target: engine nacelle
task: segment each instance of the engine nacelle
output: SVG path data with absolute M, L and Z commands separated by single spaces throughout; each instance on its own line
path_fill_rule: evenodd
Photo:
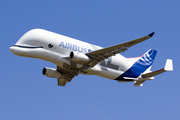
M 48 77 L 56 78 L 60 78 L 61 77 L 61 73 L 56 70 L 52 68 L 45 67 L 44 69 L 43 67 L 42 74 Z
M 71 55 L 68 57 L 72 58 L 70 59 L 76 62 L 81 63 L 81 64 L 89 61 L 91 59 L 89 57 L 82 53 L 78 53 L 73 51 L 69 54 Z

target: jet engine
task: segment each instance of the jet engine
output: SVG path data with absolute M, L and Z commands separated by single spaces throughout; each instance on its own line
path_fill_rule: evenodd
M 89 61 L 90 59 L 88 56 L 82 53 L 78 53 L 73 51 L 69 54 L 71 55 L 69 56 L 71 60 L 75 61 L 76 62 L 81 63 L 81 64 Z
M 45 67 L 44 69 L 43 67 L 42 74 L 48 77 L 56 78 L 60 78 L 61 77 L 61 73 L 56 70 L 56 69 Z

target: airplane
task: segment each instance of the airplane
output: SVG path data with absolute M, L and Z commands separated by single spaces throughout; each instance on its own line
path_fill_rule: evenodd
M 140 57 L 132 58 L 126 58 L 119 53 L 126 51 L 129 47 L 133 46 L 150 38 L 155 34 L 153 32 L 146 36 L 133 40 L 112 46 L 105 48 L 95 45 L 62 35 L 42 29 L 32 29 L 24 34 L 17 42 L 15 45 L 9 48 L 12 53 L 19 56 L 32 58 L 36 58 L 51 62 L 56 65 L 56 69 L 47 67 L 43 67 L 42 74 L 48 77 L 57 78 L 57 82 L 59 86 L 65 86 L 67 82 L 71 82 L 72 79 L 79 74 L 90 75 L 95 75 L 109 79 L 115 80 L 119 82 L 134 82 L 134 86 L 143 86 L 143 83 L 147 80 L 153 80 L 155 76 L 164 72 L 169 71 L 173 71 L 173 64 L 171 59 L 167 59 L 165 67 L 159 70 L 155 71 L 150 71 L 155 58 L 157 51 L 153 49 L 148 50 L 147 52 Z

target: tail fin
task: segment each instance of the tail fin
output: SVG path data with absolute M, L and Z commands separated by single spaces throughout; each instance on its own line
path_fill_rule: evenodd
M 152 49 L 151 49 L 144 54 L 144 55 L 139 58 L 140 59 L 136 61 L 131 68 L 130 68 L 120 76 L 117 78 L 116 79 L 116 80 L 120 80 L 124 79 L 122 80 L 129 79 L 135 79 L 141 75 L 143 73 L 149 68 L 151 67 L 154 61 L 157 51 Z
M 153 63 L 157 52 L 156 50 L 151 49 L 149 50 L 136 62 L 135 62 L 134 66 L 135 66 L 139 69 L 141 70 L 141 74 L 143 72 L 151 66 L 152 66 Z
M 127 71 L 126 72 L 124 76 L 124 77 L 128 77 L 137 78 L 139 76 L 149 68 L 151 67 L 154 61 L 157 51 L 152 49 L 151 49 L 149 50 L 145 53 L 145 54 L 140 57 L 138 61 L 135 62 L 131 68 Z

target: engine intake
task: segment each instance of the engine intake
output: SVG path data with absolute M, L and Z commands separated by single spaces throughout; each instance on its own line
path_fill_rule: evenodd
M 73 51 L 71 51 L 70 56 L 69 56 L 71 60 L 72 60 L 76 62 L 81 63 L 81 64 L 89 61 L 90 59 L 88 56 L 82 53 L 78 53 Z
M 43 67 L 42 74 L 48 77 L 56 78 L 60 78 L 61 77 L 61 73 L 56 70 L 52 68 L 45 67 L 44 69 Z

